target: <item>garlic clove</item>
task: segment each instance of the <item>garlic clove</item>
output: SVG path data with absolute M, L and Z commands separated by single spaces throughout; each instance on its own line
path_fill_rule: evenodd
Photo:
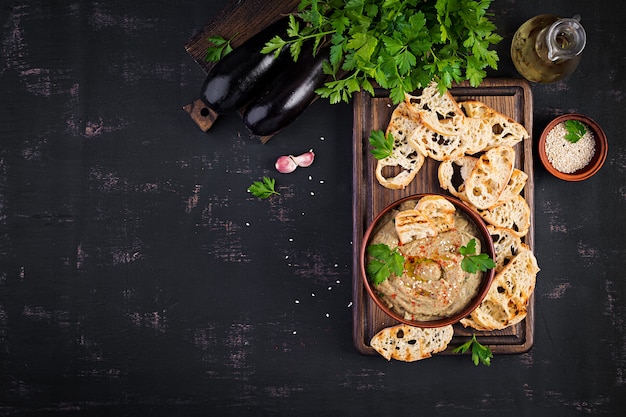
M 278 158 L 275 164 L 276 170 L 281 173 L 290 173 L 294 171 L 298 166 L 291 155 L 287 156 L 282 156 Z
M 306 167 L 310 166 L 313 162 L 315 155 L 312 149 L 311 150 L 298 156 L 292 157 L 296 164 L 301 167 Z

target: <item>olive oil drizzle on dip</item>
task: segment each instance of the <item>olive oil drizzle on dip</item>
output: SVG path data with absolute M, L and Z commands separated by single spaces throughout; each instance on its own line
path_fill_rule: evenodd
M 402 245 L 395 230 L 394 219 L 400 211 L 413 208 L 416 201 L 408 201 L 382 219 L 381 225 L 374 234 L 370 244 L 385 243 L 392 249 L 397 247 L 405 258 L 404 269 L 401 277 L 393 273 L 376 287 L 380 299 L 397 313 L 409 320 L 429 321 L 448 317 L 463 309 L 477 294 L 482 278 L 482 273 L 471 274 L 462 270 L 461 265 L 463 257 L 458 250 L 472 239 L 476 239 L 478 252 L 480 253 L 480 237 L 475 227 L 465 216 L 457 210 L 454 215 L 454 227 L 447 231 L 438 233 L 434 236 L 414 240 Z

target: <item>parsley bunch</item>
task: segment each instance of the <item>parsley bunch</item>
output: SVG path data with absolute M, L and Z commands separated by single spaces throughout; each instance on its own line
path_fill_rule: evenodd
M 471 86 L 478 86 L 486 75 L 486 67 L 497 69 L 498 55 L 490 46 L 501 41 L 502 37 L 494 32 L 496 28 L 490 19 L 491 15 L 488 10 L 492 0 L 301 0 L 297 14 L 299 19 L 292 18 L 286 39 L 277 36 L 265 45 L 264 53 L 278 53 L 283 47 L 288 46 L 293 57 L 297 61 L 302 43 L 312 38 L 317 47 L 323 44 L 331 44 L 330 60 L 323 70 L 333 78 L 317 90 L 318 94 L 332 103 L 347 102 L 354 92 L 364 90 L 374 94 L 373 82 L 390 91 L 390 97 L 396 104 L 404 100 L 404 94 L 425 86 L 435 78 L 442 93 L 454 83 L 469 79 Z

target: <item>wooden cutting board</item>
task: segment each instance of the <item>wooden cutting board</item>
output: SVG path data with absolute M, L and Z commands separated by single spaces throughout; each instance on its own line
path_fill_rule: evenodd
M 373 97 L 368 93 L 359 93 L 354 96 L 353 107 L 353 268 L 353 339 L 356 349 L 363 354 L 377 354 L 369 344 L 371 337 L 383 328 L 398 323 L 387 317 L 369 297 L 363 284 L 359 269 L 359 254 L 364 232 L 373 219 L 384 207 L 402 197 L 418 193 L 446 192 L 440 188 L 437 176 L 438 161 L 428 158 L 412 183 L 405 190 L 392 190 L 382 187 L 375 178 L 376 159 L 371 155 L 368 139 L 372 129 L 385 130 L 394 107 L 385 90 L 379 89 Z M 486 79 L 478 89 L 461 83 L 450 90 L 457 100 L 478 100 L 523 124 L 527 131 L 532 135 L 532 93 L 529 85 L 525 80 L 511 79 Z M 453 349 L 465 341 L 475 332 L 479 342 L 490 347 L 494 354 L 510 354 L 527 352 L 532 346 L 534 322 L 534 297 L 529 302 L 528 315 L 522 322 L 504 330 L 489 332 L 478 332 L 456 324 L 453 340 L 444 354 L 450 354 Z M 528 173 L 528 181 L 522 193 L 531 208 L 531 228 L 524 241 L 533 249 L 534 225 L 534 192 L 532 146 L 532 137 L 516 145 L 516 167 Z

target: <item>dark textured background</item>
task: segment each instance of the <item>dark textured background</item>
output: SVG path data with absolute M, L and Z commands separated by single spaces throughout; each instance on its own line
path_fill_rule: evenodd
M 536 139 L 549 119 L 566 111 L 590 114 L 603 126 L 609 138 L 609 158 L 599 174 L 583 183 L 566 183 L 549 176 L 538 163 L 535 176 L 536 252 L 541 269 L 536 288 L 535 345 L 527 354 L 495 357 L 491 367 L 475 367 L 467 357 L 442 356 L 411 364 L 358 355 L 352 346 L 351 273 L 351 105 L 317 101 L 303 116 L 264 146 L 250 138 L 237 116 L 221 118 L 209 133 L 203 133 L 180 108 L 198 97 L 204 74 L 184 50 L 184 44 L 216 14 L 226 1 L 65 1 L 3 0 L 0 12 L 0 415 L 175 416 L 447 415 L 540 416 L 617 415 L 626 410 L 626 307 L 625 260 L 626 146 L 624 132 L 626 37 L 621 1 L 614 8 L 597 1 L 495 1 L 492 7 L 501 35 L 499 76 L 517 77 L 507 52 L 514 30 L 527 19 L 544 11 L 568 17 L 579 12 L 589 40 L 579 69 L 566 80 L 550 85 L 533 85 Z M 318 154 L 314 165 L 285 177 L 274 174 L 273 163 L 278 155 L 303 152 L 311 148 Z M 247 186 L 264 175 L 276 176 L 280 197 L 261 202 L 246 192 Z

